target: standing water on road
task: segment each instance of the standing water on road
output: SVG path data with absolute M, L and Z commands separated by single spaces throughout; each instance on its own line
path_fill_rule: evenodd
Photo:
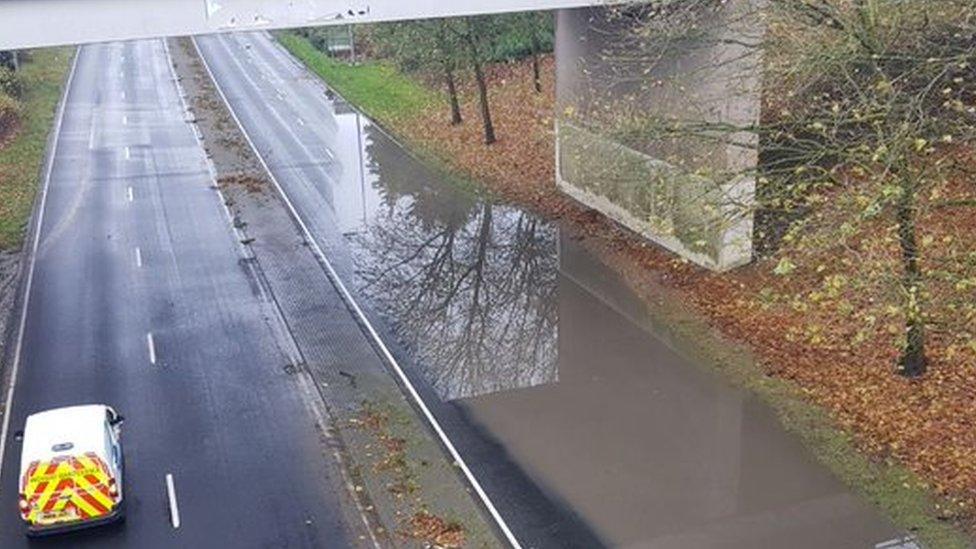
M 334 105 L 336 125 L 328 140 L 338 161 L 334 181 L 322 181 L 348 254 L 347 276 L 405 352 L 411 376 L 435 402 L 431 405 L 497 506 L 526 546 L 596 545 L 671 547 L 872 547 L 896 536 L 895 530 L 810 459 L 800 443 L 781 429 L 772 413 L 757 401 L 675 355 L 655 335 L 643 304 L 606 268 L 548 223 L 520 209 L 471 196 L 424 167 L 371 123 L 339 101 Z
M 217 74 L 261 150 L 302 219 L 353 293 L 499 512 L 524 547 L 626 546 L 691 548 L 826 547 L 870 548 L 898 537 L 898 533 L 816 463 L 763 405 L 670 351 L 655 334 L 643 304 L 607 269 L 553 225 L 523 210 L 473 195 L 424 166 L 371 122 L 329 92 L 262 32 L 201 39 L 201 50 L 216 62 Z

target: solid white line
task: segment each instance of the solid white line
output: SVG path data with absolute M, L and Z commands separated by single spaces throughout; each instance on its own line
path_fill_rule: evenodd
M 130 203 L 134 201 L 134 193 L 133 189 L 130 185 L 127 189 L 127 198 Z
M 180 518 L 176 495 L 175 486 L 173 478 L 173 475 L 168 473 L 165 478 L 171 522 L 172 527 L 177 530 L 180 526 Z
M 266 162 L 241 122 L 214 75 L 195 38 L 191 38 L 203 64 L 223 101 L 281 197 L 295 220 L 301 228 L 310 246 L 325 266 L 328 276 L 347 303 L 366 328 L 369 335 L 397 375 L 409 394 L 463 473 L 485 507 L 491 515 L 509 543 L 516 549 L 521 549 L 521 545 L 480 484 L 433 414 L 429 409 L 401 367 L 380 337 L 331 264 L 316 240 Z M 223 37 L 214 37 L 219 41 Z
M 136 247 L 135 250 L 136 264 L 139 268 L 143 266 L 143 260 L 142 256 L 141 249 L 140 247 Z
M 40 191 L 40 202 L 37 212 L 37 220 L 34 226 L 33 241 L 30 254 L 24 293 L 24 300 L 20 317 L 9 386 L 5 400 L 2 429 L 0 429 L 0 470 L 2 470 L 4 454 L 6 446 L 14 392 L 23 348 L 27 318 L 36 263 L 36 255 L 38 250 L 45 209 L 54 161 L 57 153 L 62 125 L 65 111 L 81 51 L 80 46 L 76 51 L 62 97 L 52 138 L 52 149 L 47 160 L 43 185 Z
M 153 333 L 149 332 L 146 337 L 148 350 L 149 354 L 150 364 L 155 365 L 157 361 L 156 351 Z

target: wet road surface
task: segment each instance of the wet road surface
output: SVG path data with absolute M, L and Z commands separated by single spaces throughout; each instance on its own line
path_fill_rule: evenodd
M 665 548 L 729 547 L 871 548 L 901 534 L 818 465 L 763 405 L 677 356 L 655 336 L 652 322 L 637 299 L 606 268 L 561 236 L 557 228 L 512 207 L 480 201 L 459 191 L 417 163 L 382 132 L 340 100 L 334 100 L 265 33 L 200 37 L 199 47 L 234 110 L 306 224 L 356 291 L 428 402 L 523 545 L 559 547 L 605 545 Z
M 13 400 L 11 432 L 21 428 L 27 414 L 50 407 L 106 402 L 125 414 L 127 520 L 124 524 L 37 542 L 30 545 L 76 547 L 339 547 L 355 538 L 341 518 L 342 483 L 325 457 L 313 422 L 294 380 L 287 375 L 288 353 L 271 325 L 275 317 L 247 264 L 211 179 L 204 153 L 186 119 L 162 41 L 94 45 L 81 48 L 68 95 L 48 192 L 27 315 L 23 354 Z M 20 444 L 7 436 L 0 489 L 0 547 L 28 546 L 16 508 Z M 182 524 L 174 530 L 169 517 L 165 476 L 172 473 Z

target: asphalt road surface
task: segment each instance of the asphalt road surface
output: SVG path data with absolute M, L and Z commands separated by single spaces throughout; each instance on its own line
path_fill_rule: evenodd
M 358 538 L 344 517 L 340 475 L 326 459 L 309 408 L 284 367 L 289 363 L 288 343 L 273 324 L 276 319 L 232 229 L 210 175 L 204 153 L 187 121 L 162 40 L 85 46 L 80 50 L 56 147 L 28 307 L 22 357 L 14 393 L 10 432 L 21 429 L 27 414 L 52 407 L 88 403 L 111 404 L 126 417 L 123 436 L 127 465 L 125 483 L 128 517 L 122 525 L 45 540 L 41 545 L 80 547 L 340 547 Z M 16 508 L 20 446 L 8 432 L 0 489 L 0 547 L 28 546 Z M 172 473 L 182 525 L 175 529 L 170 522 L 165 476 Z

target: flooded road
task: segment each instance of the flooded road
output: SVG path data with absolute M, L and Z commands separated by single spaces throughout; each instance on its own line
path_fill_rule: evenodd
M 377 310 L 444 406 L 459 409 L 469 425 L 452 424 L 468 440 L 480 435 L 504 447 L 509 459 L 558 507 L 565 507 L 602 543 L 617 546 L 698 547 L 872 547 L 893 537 L 895 532 L 808 457 L 800 442 L 783 432 L 773 415 L 762 404 L 675 355 L 654 335 L 652 321 L 641 302 L 607 269 L 554 227 L 521 210 L 472 198 L 416 164 L 366 120 L 354 113 L 339 115 L 337 143 L 361 134 L 363 164 L 357 199 L 351 185 L 336 185 L 332 192 L 358 204 L 335 212 L 350 251 L 357 291 Z
M 340 100 L 332 100 L 263 33 L 219 38 L 249 61 L 261 78 L 234 88 L 243 98 L 282 91 L 289 100 L 261 101 L 231 97 L 253 110 L 274 109 L 256 141 L 305 222 L 356 293 L 436 416 L 525 547 L 620 546 L 666 548 L 871 548 L 900 536 L 897 530 L 815 463 L 797 440 L 782 430 L 770 410 L 707 371 L 678 357 L 656 335 L 644 305 L 616 276 L 549 223 L 516 208 L 479 199 L 425 168 L 379 129 Z M 272 127 L 284 119 L 302 122 Z

